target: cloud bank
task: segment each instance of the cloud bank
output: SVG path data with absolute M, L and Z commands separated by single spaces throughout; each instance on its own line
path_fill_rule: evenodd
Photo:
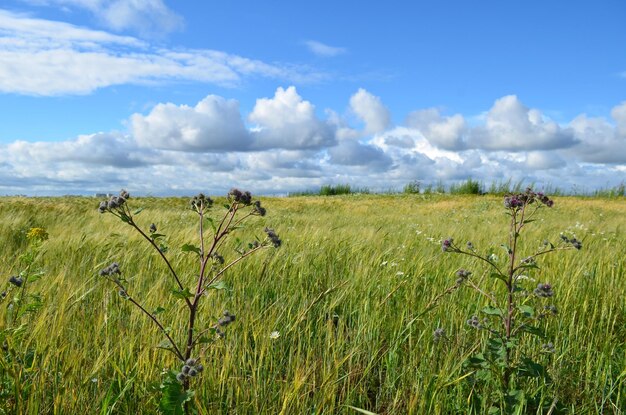
M 583 113 L 564 125 L 555 123 L 539 110 L 527 107 L 516 96 L 506 96 L 495 100 L 491 108 L 486 109 L 480 123 L 469 123 L 462 114 L 447 115 L 434 108 L 417 109 L 408 114 L 403 125 L 392 125 L 391 115 L 380 98 L 361 88 L 346 99 L 347 109 L 345 115 L 328 109 L 324 119 L 313 103 L 300 95 L 294 86 L 277 88 L 273 96 L 259 98 L 249 114 L 242 114 L 238 101 L 211 94 L 194 104 L 158 103 L 145 113 L 129 114 L 126 131 L 97 132 L 58 142 L 36 142 L 16 141 L 0 147 L 0 194 L 60 194 L 111 191 L 124 187 L 146 194 L 191 194 L 200 190 L 220 194 L 232 186 L 244 187 L 259 193 L 281 193 L 316 188 L 324 184 L 346 183 L 375 190 L 399 189 L 409 181 L 448 182 L 473 178 L 487 182 L 509 179 L 568 187 L 584 183 L 590 188 L 617 185 L 626 178 L 626 102 L 619 103 L 612 109 L 610 118 L 589 118 Z

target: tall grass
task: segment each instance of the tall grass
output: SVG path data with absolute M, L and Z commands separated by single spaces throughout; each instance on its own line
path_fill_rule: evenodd
M 438 241 L 445 237 L 469 238 L 479 248 L 504 242 L 493 239 L 506 220 L 501 208 L 501 198 L 439 195 L 355 195 L 330 198 L 308 197 L 263 199 L 269 213 L 267 218 L 256 218 L 255 229 L 273 223 L 285 244 L 273 257 L 256 257 L 224 276 L 228 288 L 210 297 L 201 311 L 202 319 L 213 320 L 226 308 L 237 313 L 237 320 L 224 340 L 208 350 L 202 361 L 207 362 L 194 398 L 201 414 L 355 414 L 349 406 L 386 414 L 437 414 L 466 413 L 467 399 L 473 393 L 461 375 L 460 363 L 478 340 L 464 323 L 484 300 L 468 290 L 455 292 L 427 314 L 424 308 L 453 281 L 460 262 L 445 260 Z M 15 271 L 14 261 L 23 246 L 22 232 L 35 225 L 46 228 L 50 235 L 40 260 L 47 275 L 32 288 L 43 295 L 44 307 L 28 325 L 27 344 L 36 351 L 32 363 L 23 369 L 32 385 L 24 401 L 23 413 L 155 414 L 162 371 L 175 365 L 173 358 L 155 348 L 162 339 L 154 327 L 96 275 L 98 270 L 116 258 L 127 272 L 129 289 L 150 291 L 148 307 L 156 308 L 171 288 L 166 270 L 136 235 L 118 225 L 118 220 L 97 214 L 97 201 L 88 198 L 50 199 L 0 198 L 0 269 L 6 278 Z M 544 259 L 540 275 L 555 286 L 560 316 L 547 328 L 557 350 L 548 364 L 558 400 L 573 413 L 619 413 L 626 405 L 626 317 L 624 273 L 626 210 L 623 200 L 562 197 L 525 236 L 531 245 L 568 230 L 584 241 L 584 251 Z M 169 236 L 170 258 L 193 278 L 194 263 L 175 248 L 194 239 L 194 216 L 184 211 L 187 199 L 145 199 L 133 202 L 146 207 L 138 220 L 153 220 Z M 173 336 L 183 336 L 185 318 L 166 306 Z M 452 340 L 444 345 L 433 342 L 433 329 L 443 326 Z M 0 308 L 0 323 L 6 310 Z

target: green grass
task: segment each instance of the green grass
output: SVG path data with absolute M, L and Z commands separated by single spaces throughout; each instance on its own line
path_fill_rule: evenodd
M 480 342 L 475 331 L 466 330 L 465 321 L 485 304 L 483 299 L 470 289 L 462 289 L 441 300 L 436 308 L 424 315 L 425 307 L 456 279 L 454 272 L 460 268 L 472 269 L 479 280 L 482 268 L 470 259 L 442 253 L 439 241 L 446 236 L 459 241 L 471 240 L 479 250 L 494 246 L 499 256 L 507 222 L 500 197 L 453 195 L 353 195 L 329 197 L 262 198 L 269 215 L 250 222 L 248 230 L 261 236 L 264 225 L 274 227 L 285 243 L 273 256 L 262 252 L 223 277 L 230 290 L 215 292 L 204 304 L 199 323 L 211 324 L 225 308 L 237 314 L 237 321 L 228 328 L 227 338 L 205 352 L 202 360 L 206 369 L 194 384 L 196 404 L 201 414 L 357 414 L 352 407 L 384 414 L 438 414 L 465 413 L 470 390 L 458 366 L 470 349 Z M 173 285 L 166 268 L 130 228 L 111 216 L 97 214 L 97 200 L 85 198 L 1 198 L 0 203 L 0 267 L 2 279 L 19 271 L 16 259 L 26 246 L 25 232 L 36 225 L 50 232 L 40 262 L 47 274 L 32 287 L 43 295 L 44 307 L 28 325 L 25 346 L 36 353 L 20 375 L 30 387 L 18 411 L 28 414 L 154 414 L 158 404 L 158 387 L 163 369 L 179 367 L 172 355 L 154 347 L 163 339 L 147 318 L 118 296 L 115 289 L 97 276 L 98 270 L 115 260 L 126 273 L 133 296 L 144 299 L 148 310 L 162 305 L 175 337 L 182 338 L 184 318 L 168 294 Z M 585 243 L 582 252 L 569 251 L 541 259 L 541 274 L 529 276 L 554 284 L 559 315 L 545 326 L 557 352 L 543 358 L 553 376 L 555 397 L 574 414 L 619 413 L 626 405 L 626 289 L 624 267 L 625 250 L 626 204 L 623 198 L 608 199 L 560 197 L 523 236 L 528 250 L 564 231 L 574 232 Z M 178 249 L 183 243 L 194 242 L 196 219 L 183 199 L 130 199 L 131 205 L 146 207 L 137 220 L 146 226 L 155 221 L 161 233 L 168 234 L 169 256 L 191 281 L 196 270 L 190 257 Z M 444 327 L 452 342 L 435 345 L 432 334 L 436 327 Z M 0 324 L 4 324 L 5 307 L 0 310 Z M 269 338 L 272 331 L 281 333 L 277 339 Z M 0 379 L 7 376 L 0 367 Z

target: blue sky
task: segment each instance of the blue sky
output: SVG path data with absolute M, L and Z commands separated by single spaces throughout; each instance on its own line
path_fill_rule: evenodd
M 306 2 L 205 2 L 154 0 L 3 0 L 0 13 L 0 194 L 86 194 L 125 187 L 142 194 L 191 194 L 201 190 L 219 194 L 234 185 L 259 193 L 281 193 L 343 182 L 379 190 L 398 188 L 413 180 L 450 183 L 471 177 L 486 182 L 508 179 L 587 190 L 620 184 L 626 180 L 626 8 L 624 1 L 534 1 Z

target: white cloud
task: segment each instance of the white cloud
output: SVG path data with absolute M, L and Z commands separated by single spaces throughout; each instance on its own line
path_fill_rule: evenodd
M 579 143 L 579 144 L 569 150 L 568 154 L 582 161 L 592 163 L 626 164 L 626 101 L 612 108 L 611 115 L 616 125 L 611 124 L 605 118 L 590 118 L 583 114 L 575 118 L 569 125 Z
M 298 94 L 295 87 L 291 86 L 286 89 L 279 87 L 276 91 L 274 97 L 258 99 L 254 108 L 248 118 L 257 127 L 252 131 L 255 138 L 254 147 L 258 149 L 276 148 L 295 149 L 313 149 L 320 148 L 334 144 L 335 140 L 334 133 L 330 125 L 318 119 L 315 114 L 315 107 L 308 101 L 303 100 Z
M 382 103 L 379 97 L 373 95 L 364 89 L 360 88 L 350 99 L 350 108 L 365 124 L 364 134 L 374 134 L 384 132 L 388 127 L 391 119 L 389 111 Z
M 341 47 L 336 47 L 330 46 L 320 42 L 311 40 L 305 42 L 306 46 L 308 47 L 311 52 L 318 56 L 323 57 L 332 57 L 340 55 L 346 53 L 348 49 Z
M 389 156 L 385 154 L 383 150 L 378 147 L 362 143 L 352 140 L 343 140 L 338 145 L 327 149 L 330 157 L 329 163 L 346 166 L 362 166 L 374 171 L 384 171 L 392 164 L 392 160 Z
M 83 135 L 71 140 L 55 142 L 33 142 L 17 141 L 0 147 L 0 193 L 59 194 L 110 191 L 124 187 L 140 193 L 163 194 L 191 194 L 201 191 L 217 194 L 224 193 L 232 186 L 247 188 L 257 193 L 281 193 L 316 188 L 323 184 L 349 183 L 355 187 L 367 187 L 373 190 L 399 189 L 411 180 L 419 180 L 426 184 L 441 181 L 445 183 L 472 178 L 488 184 L 495 180 L 555 185 L 566 190 L 582 184 L 587 189 L 616 185 L 623 181 L 626 163 L 626 137 L 622 131 L 626 103 L 618 104 L 611 113 L 613 119 L 578 117 L 561 129 L 570 131 L 577 141 L 573 147 L 545 150 L 543 141 L 528 150 L 471 148 L 467 145 L 460 150 L 446 149 L 431 133 L 431 125 L 449 125 L 451 117 L 442 117 L 438 111 L 426 110 L 417 114 L 414 126 L 388 128 L 365 141 L 344 132 L 341 140 L 336 139 L 341 129 L 351 130 L 350 122 L 333 111 L 326 111 L 327 120 L 318 118 L 312 103 L 303 99 L 293 87 L 277 89 L 273 97 L 259 99 L 251 113 L 242 115 L 236 101 L 210 95 L 193 106 L 157 103 L 146 115 L 131 115 L 128 132 L 109 132 Z M 505 116 L 507 128 L 515 130 L 517 124 L 521 130 L 509 132 L 516 136 L 527 134 L 525 122 L 515 123 Z M 483 125 L 465 128 L 464 137 L 477 128 L 487 129 L 490 121 L 486 118 Z M 246 126 L 242 120 L 246 116 L 255 126 Z
M 245 78 L 257 76 L 300 82 L 308 82 L 323 79 L 324 75 L 303 67 L 270 64 L 214 50 L 195 50 L 157 49 L 133 37 L 116 35 L 79 27 L 65 23 L 33 18 L 22 15 L 0 10 L 0 92 L 43 96 L 77 94 L 87 94 L 104 87 L 127 84 L 144 84 L 160 82 L 192 81 L 210 83 L 229 87 L 241 84 Z
M 189 107 L 185 105 L 178 106 L 170 103 L 156 105 L 148 115 L 135 114 L 131 117 L 132 133 L 141 147 L 197 152 L 218 151 L 246 151 L 250 145 L 251 138 L 241 119 L 238 102 L 234 100 L 227 100 L 221 97 L 210 95 L 201 101 L 194 107 Z
M 144 35 L 151 35 L 168 33 L 182 28 L 184 23 L 183 18 L 168 8 L 162 0 L 33 0 L 25 0 L 25 2 L 35 5 L 58 7 L 59 6 L 83 9 L 88 11 L 107 28 L 117 31 L 131 30 Z
M 611 112 L 611 117 L 615 120 L 617 127 L 617 133 L 621 136 L 626 136 L 626 100 L 620 104 L 614 107 Z
M 534 170 L 542 170 L 555 169 L 560 168 L 565 166 L 566 164 L 565 160 L 556 153 L 552 151 L 553 152 L 541 151 L 534 151 L 528 153 L 526 157 L 525 164 L 529 169 Z
M 530 109 L 522 104 L 516 96 L 510 95 L 497 100 L 487 114 L 485 125 L 480 127 L 476 127 L 471 130 L 468 142 L 470 147 L 495 151 L 502 150 L 510 151 L 545 150 L 572 147 L 576 142 L 571 131 L 561 128 L 556 122 L 545 120 L 541 112 L 535 109 Z
M 427 139 L 432 144 L 440 148 L 448 150 L 459 150 L 464 148 L 463 135 L 466 129 L 465 119 L 459 114 L 449 117 L 442 117 L 438 109 L 431 108 L 422 110 L 415 111 L 409 114 L 406 122 L 409 127 L 419 130 Z

